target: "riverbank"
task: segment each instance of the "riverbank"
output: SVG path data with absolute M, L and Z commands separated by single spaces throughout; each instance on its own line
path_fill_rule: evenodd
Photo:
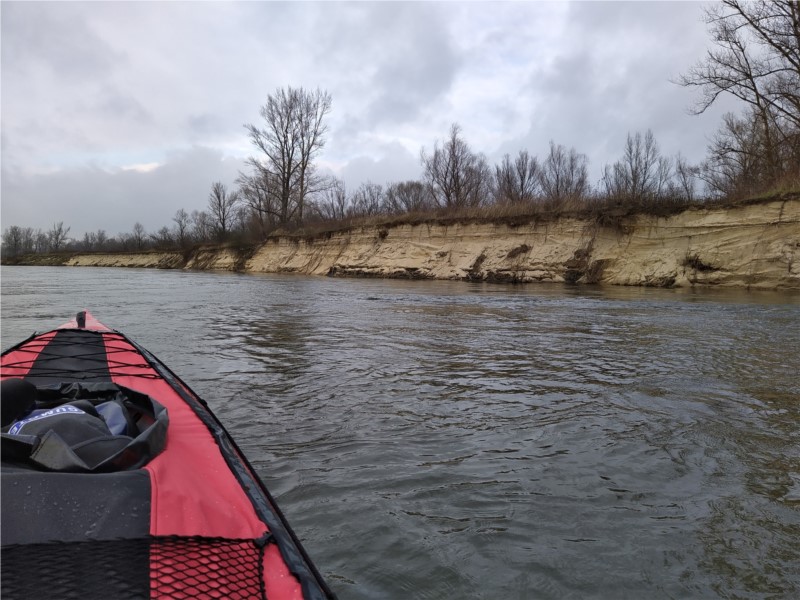
M 335 276 L 457 280 L 526 283 L 539 281 L 668 287 L 709 285 L 771 289 L 800 289 L 800 198 L 794 197 L 724 208 L 693 208 L 672 216 L 634 215 L 604 221 L 575 217 L 514 223 L 482 222 L 432 222 L 362 227 L 304 238 L 288 236 L 272 237 L 260 246 L 241 249 L 226 247 L 202 247 L 183 252 L 93 253 L 24 257 L 15 264 L 232 270 L 259 273 L 294 273 Z

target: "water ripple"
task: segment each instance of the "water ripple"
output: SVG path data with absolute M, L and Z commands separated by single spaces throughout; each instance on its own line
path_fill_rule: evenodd
M 275 495 L 324 575 L 343 598 L 641 598 L 788 597 L 800 595 L 800 330 L 800 300 L 797 295 L 547 286 L 509 287 L 443 282 L 407 282 L 97 269 L 3 269 L 2 331 L 4 346 L 85 307 L 151 349 L 209 401 Z

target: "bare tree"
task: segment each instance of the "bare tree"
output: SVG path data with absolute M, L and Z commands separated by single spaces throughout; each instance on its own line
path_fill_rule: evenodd
M 351 198 L 349 213 L 353 216 L 369 216 L 376 215 L 382 212 L 383 206 L 384 195 L 382 186 L 368 181 L 361 184 Z
M 21 253 L 25 254 L 29 254 L 35 252 L 35 244 L 36 234 L 33 228 L 29 227 L 24 227 L 26 228 L 21 228 Z
M 318 89 L 314 93 L 300 93 L 300 109 L 298 115 L 300 159 L 297 180 L 297 220 L 302 223 L 304 215 L 305 199 L 312 193 L 320 189 L 319 186 L 324 184 L 321 179 L 315 176 L 313 160 L 324 145 L 327 128 L 323 121 L 325 116 L 331 109 L 331 96 L 326 92 L 322 92 Z
M 419 181 L 410 180 L 404 182 L 392 183 L 386 188 L 384 202 L 386 211 L 390 213 L 397 214 L 426 211 L 431 209 L 431 191 L 427 185 Z
M 104 250 L 108 242 L 108 237 L 106 231 L 102 229 L 98 229 L 96 233 L 94 238 L 95 242 L 95 246 L 97 250 Z
M 324 146 L 327 129 L 323 118 L 331 111 L 331 95 L 320 90 L 307 91 L 302 88 L 286 87 L 270 95 L 260 112 L 264 122 L 263 129 L 251 124 L 245 125 L 252 143 L 261 154 L 257 157 L 251 157 L 248 162 L 255 172 L 253 176 L 263 181 L 255 187 L 260 193 L 271 194 L 275 199 L 265 202 L 259 201 L 259 206 L 265 210 L 275 211 L 279 223 L 284 224 L 293 219 L 302 221 L 306 199 L 315 188 L 313 160 Z
M 348 200 L 345 183 L 342 179 L 334 178 L 329 181 L 329 184 L 324 191 L 319 194 L 315 206 L 318 213 L 323 219 L 330 220 L 344 220 L 348 210 Z
M 175 214 L 172 220 L 175 223 L 174 232 L 175 239 L 180 248 L 184 248 L 188 245 L 189 237 L 190 215 L 182 208 L 175 212 Z
M 770 180 L 775 180 L 790 169 L 797 169 L 797 162 L 787 166 L 783 160 L 781 146 L 793 144 L 800 131 L 800 3 L 796 0 L 723 0 L 706 8 L 706 19 L 715 47 L 708 51 L 704 59 L 678 80 L 683 86 L 699 87 L 703 94 L 695 109 L 695 113 L 702 113 L 714 103 L 721 94 L 730 94 L 749 105 L 751 117 L 758 122 L 757 127 L 763 142 L 761 150 L 764 176 Z M 718 144 L 713 152 L 719 153 L 723 148 Z M 792 152 L 792 161 L 798 161 L 797 156 Z M 729 131 L 731 123 L 727 122 L 724 127 Z
M 274 185 L 275 179 L 271 173 L 255 162 L 254 167 L 254 173 L 250 175 L 241 173 L 237 179 L 242 202 L 255 218 L 258 225 L 260 237 L 264 240 L 270 228 L 277 224 L 280 213 L 277 202 L 278 195 L 275 190 Z
M 40 229 L 37 229 L 35 236 L 35 252 L 40 253 L 44 253 L 48 251 L 49 247 L 49 239 L 48 234 Z
M 586 156 L 577 152 L 574 148 L 567 150 L 564 146 L 558 145 L 551 141 L 548 155 L 542 164 L 538 178 L 543 199 L 553 204 L 561 204 L 567 201 L 583 200 L 589 192 L 588 177 L 588 160 Z
M 497 202 L 508 202 L 516 204 L 532 202 L 539 191 L 539 166 L 536 158 L 530 156 L 527 150 L 521 150 L 513 162 L 507 153 L 500 164 L 495 166 L 495 197 Z
M 35 230 L 30 227 L 25 227 L 23 228 L 19 228 L 19 238 L 20 242 L 19 251 L 22 254 L 29 254 L 39 252 L 43 252 L 47 250 L 47 236 L 40 231 L 42 230 Z M 38 243 L 40 236 L 42 243 Z M 3 239 L 5 245 L 5 233 Z
M 675 158 L 674 164 L 675 184 L 675 192 L 681 199 L 690 202 L 695 201 L 696 191 L 695 179 L 697 179 L 698 167 L 689 165 L 685 158 L 679 152 Z
M 126 234 L 119 234 L 116 236 L 110 236 L 106 243 L 106 249 L 110 251 L 119 251 L 123 250 L 121 236 Z
M 757 118 L 742 118 L 728 112 L 723 118 L 723 125 L 710 143 L 708 156 L 699 169 L 699 177 L 705 182 L 708 191 L 711 195 L 727 197 L 749 196 L 758 191 L 768 177 L 765 167 L 763 151 L 764 137 L 761 130 L 763 122 Z
M 143 250 L 146 239 L 146 233 L 145 229 L 141 223 L 137 221 L 134 225 L 131 236 L 131 240 L 136 250 Z
M 242 237 L 246 235 L 249 229 L 251 229 L 251 213 L 246 206 L 242 205 L 240 201 L 237 205 L 234 212 L 231 231 Z
M 152 241 L 153 246 L 157 249 L 164 250 L 174 247 L 174 239 L 168 226 L 164 226 L 155 233 L 149 235 L 149 237 Z
M 208 212 L 212 220 L 217 236 L 220 241 L 224 241 L 232 227 L 232 222 L 235 215 L 235 210 L 239 201 L 239 191 L 228 192 L 225 186 L 220 182 L 214 182 L 212 186 L 208 202 Z
M 37 248 L 37 237 L 42 234 L 40 230 L 37 231 L 30 227 L 21 228 L 21 254 L 29 254 L 42 251 L 45 249 L 41 249 Z
M 612 166 L 607 165 L 604 171 L 603 182 L 607 197 L 629 202 L 638 203 L 646 202 L 662 198 L 669 187 L 671 176 L 671 165 L 669 159 L 661 155 L 658 145 L 650 129 L 643 137 L 638 131 L 633 137 L 628 133 L 623 157 Z
M 23 238 L 23 231 L 21 227 L 13 225 L 5 229 L 2 235 L 2 250 L 4 254 L 14 257 L 22 252 Z
M 91 251 L 95 248 L 96 242 L 96 236 L 94 232 L 85 232 L 84 237 L 82 243 L 82 249 L 86 251 Z
M 200 211 L 194 210 L 191 215 L 192 227 L 192 235 L 197 242 L 207 242 L 212 237 L 213 229 L 212 221 L 208 214 L 204 211 Z
M 723 124 L 710 143 L 708 150 L 708 156 L 701 166 L 698 175 L 706 184 L 708 192 L 712 195 L 727 197 L 743 197 L 759 193 L 769 188 L 782 179 L 800 186 L 800 132 L 786 138 L 785 142 L 774 148 L 771 155 L 778 165 L 777 172 L 774 164 L 770 164 L 767 151 L 768 139 L 763 123 L 754 110 L 749 110 L 742 117 L 729 113 L 723 116 Z
M 58 252 L 63 249 L 67 241 L 70 227 L 65 228 L 63 222 L 59 222 L 54 224 L 47 234 L 49 249 L 52 252 Z
M 433 154 L 427 155 L 424 149 L 420 153 L 426 179 L 438 204 L 448 208 L 471 206 L 476 206 L 487 201 L 492 186 L 492 173 L 484 156 L 473 152 L 464 139 L 460 136 L 461 130 L 458 124 L 454 123 L 451 127 L 448 139 L 440 147 L 438 141 L 434 146 Z
M 125 252 L 127 252 L 133 249 L 135 243 L 133 239 L 133 234 L 126 232 L 120 232 L 116 237 L 119 249 Z

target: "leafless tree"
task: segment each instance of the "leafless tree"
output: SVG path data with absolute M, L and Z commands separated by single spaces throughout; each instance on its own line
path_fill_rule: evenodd
M 238 203 L 234 211 L 231 228 L 231 232 L 235 233 L 240 237 L 245 235 L 250 227 L 251 213 L 248 208 L 240 203 Z
M 357 217 L 377 215 L 382 212 L 384 196 L 383 186 L 369 182 L 362 183 L 353 195 L 350 201 L 349 215 Z
M 126 249 L 123 247 L 122 238 L 127 235 L 128 236 L 130 235 L 126 233 L 120 233 L 115 236 L 111 236 L 108 240 L 106 246 L 108 250 L 113 251 L 122 251 Z
M 393 183 L 388 186 L 385 192 L 384 204 L 386 212 L 394 214 L 399 214 L 426 211 L 432 209 L 431 200 L 431 192 L 428 186 L 422 182 L 413 180 L 408 181 Z
M 589 192 L 588 177 L 588 160 L 586 156 L 577 152 L 574 148 L 567 150 L 563 145 L 557 145 L 551 141 L 549 152 L 540 169 L 538 178 L 543 199 L 549 203 L 557 205 L 569 201 L 583 200 Z
M 49 247 L 49 239 L 48 234 L 40 229 L 37 229 L 35 236 L 35 253 L 44 253 L 48 251 Z
M 348 211 L 348 199 L 345 184 L 343 180 L 336 178 L 332 178 L 325 190 L 318 195 L 315 204 L 316 211 L 322 219 L 329 220 L 344 220 Z
M 497 202 L 509 202 L 515 204 L 532 202 L 539 192 L 539 166 L 536 157 L 531 157 L 526 150 L 521 150 L 513 162 L 507 153 L 500 164 L 495 166 L 495 197 Z
M 67 241 L 70 227 L 65 228 L 63 222 L 59 222 L 54 224 L 52 228 L 47 232 L 49 248 L 51 252 L 58 252 L 63 249 Z
M 22 247 L 21 249 L 23 254 L 29 254 L 37 252 L 37 231 L 30 227 L 22 228 Z
M 192 227 L 192 235 L 197 242 L 206 242 L 211 239 L 213 231 L 213 226 L 212 221 L 208 214 L 204 211 L 200 211 L 194 210 L 191 215 Z
M 46 234 L 38 232 L 43 238 L 41 247 L 37 247 L 37 233 L 31 227 L 21 227 L 13 225 L 4 230 L 2 237 L 2 249 L 3 253 L 9 256 L 15 256 L 21 254 L 28 254 L 36 252 L 47 252 L 49 245 L 49 241 Z
M 95 246 L 96 250 L 104 250 L 108 242 L 108 237 L 106 231 L 102 229 L 98 229 L 94 236 Z
M 169 227 L 163 226 L 155 233 L 148 235 L 155 249 L 164 250 L 174 247 L 174 240 Z
M 271 228 L 278 223 L 280 213 L 277 202 L 278 196 L 274 187 L 275 179 L 273 175 L 256 162 L 253 166 L 254 170 L 252 174 L 241 173 L 237 179 L 242 203 L 247 207 L 257 223 L 260 237 L 264 239 Z
M 21 228 L 21 254 L 29 254 L 35 252 L 35 237 L 36 235 L 34 229 L 30 227 Z
M 86 251 L 91 251 L 95 249 L 96 241 L 96 236 L 94 232 L 85 232 L 84 237 L 82 243 L 82 249 Z
M 421 159 L 426 179 L 437 203 L 441 206 L 449 208 L 480 205 L 488 200 L 492 183 L 492 173 L 484 156 L 474 153 L 460 134 L 462 129 L 455 122 L 451 127 L 448 139 L 440 147 L 438 141 L 434 146 L 433 153 L 428 155 L 423 148 L 421 152 Z
M 175 214 L 172 220 L 175 224 L 174 231 L 175 239 L 180 248 L 184 248 L 188 245 L 189 237 L 190 215 L 182 208 L 175 212 Z
M 119 247 L 123 251 L 127 252 L 135 248 L 135 243 L 133 238 L 133 234 L 126 232 L 120 232 L 116 237 Z
M 697 177 L 698 169 L 697 167 L 689 165 L 685 158 L 679 152 L 674 161 L 675 185 L 675 193 L 682 199 L 689 202 L 695 201 L 696 189 L 695 181 Z
M 731 94 L 750 107 L 749 117 L 758 123 L 749 123 L 750 129 L 757 129 L 763 142 L 760 151 L 764 178 L 774 180 L 790 170 L 799 168 L 797 162 L 786 164 L 784 160 L 786 152 L 781 148 L 800 134 L 800 3 L 796 0 L 723 0 L 712 4 L 706 9 L 706 19 L 714 44 L 703 60 L 678 80 L 682 85 L 701 88 L 702 96 L 695 108 L 695 113 L 702 113 L 723 94 Z M 717 144 L 712 151 L 718 153 L 725 148 Z M 724 128 L 730 134 L 731 121 L 724 123 Z M 796 162 L 799 158 L 791 152 L 789 157 Z M 732 148 L 731 152 L 739 152 L 742 148 Z
M 298 115 L 300 159 L 297 180 L 297 218 L 298 222 L 303 222 L 305 202 L 309 195 L 319 190 L 324 183 L 315 175 L 313 160 L 324 145 L 325 141 L 324 137 L 327 129 L 323 121 L 325 116 L 331 109 L 332 100 L 329 94 L 318 90 L 311 93 L 300 93 L 300 109 Z
M 220 241 L 224 241 L 232 226 L 232 222 L 235 215 L 235 210 L 239 201 L 239 191 L 229 192 L 221 182 L 214 182 L 212 186 L 208 202 L 208 213 L 212 220 L 217 236 Z
M 324 119 L 331 109 L 331 95 L 320 90 L 307 91 L 302 88 L 286 87 L 270 95 L 260 112 L 264 122 L 263 129 L 251 124 L 245 125 L 252 143 L 261 154 L 257 157 L 251 157 L 248 162 L 254 170 L 253 176 L 264 181 L 259 186 L 262 192 L 274 197 L 268 201 L 258 203 L 265 210 L 275 211 L 279 223 L 284 224 L 294 219 L 302 222 L 306 200 L 315 188 L 318 181 L 314 176 L 314 159 L 324 146 L 327 129 Z
M 661 199 L 669 188 L 671 176 L 671 165 L 669 159 L 661 155 L 658 145 L 650 129 L 643 137 L 638 131 L 633 137 L 628 133 L 623 157 L 612 166 L 606 165 L 603 180 L 606 195 L 611 198 L 634 203 L 641 203 Z
M 710 194 L 715 196 L 732 197 L 748 196 L 758 192 L 764 181 L 768 179 L 763 158 L 763 150 L 764 138 L 762 128 L 763 122 L 757 118 L 738 117 L 730 112 L 723 117 L 723 125 L 710 143 L 708 157 L 699 168 L 699 176 L 705 183 Z
M 134 225 L 132 231 L 131 240 L 136 250 L 142 250 L 144 247 L 146 239 L 146 232 L 144 227 L 141 223 L 137 221 Z
M 22 252 L 23 237 L 22 228 L 16 225 L 12 225 L 5 229 L 2 235 L 2 250 L 4 254 L 11 257 L 16 256 Z

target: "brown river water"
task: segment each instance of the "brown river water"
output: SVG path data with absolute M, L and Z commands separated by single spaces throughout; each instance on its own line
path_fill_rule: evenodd
M 556 285 L 501 286 L 455 282 L 418 282 L 90 268 L 2 267 L 2 348 L 63 322 L 85 307 L 153 352 L 208 401 L 259 472 L 324 576 L 342 599 L 781 598 L 800 597 L 800 296 L 796 293 L 584 287 Z

